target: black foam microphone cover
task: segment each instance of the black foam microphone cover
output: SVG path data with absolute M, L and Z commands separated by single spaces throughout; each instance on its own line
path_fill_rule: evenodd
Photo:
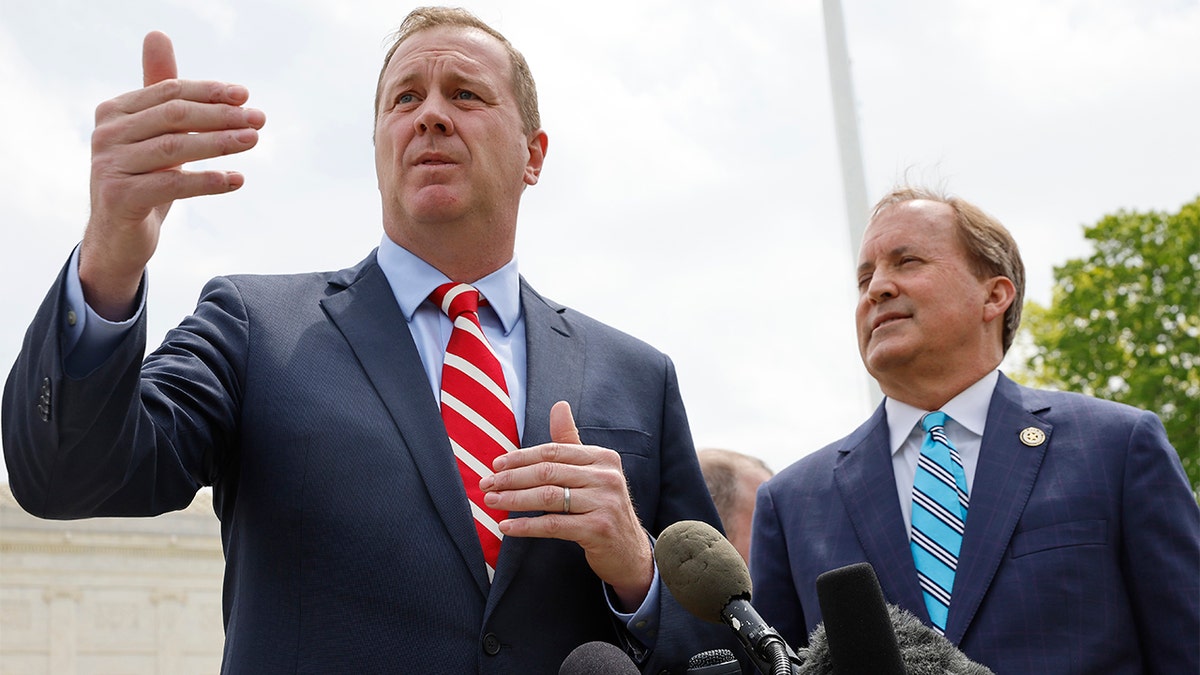
M 862 562 L 828 571 L 817 577 L 816 588 L 831 659 L 836 674 L 869 673 L 876 675 L 906 675 L 907 671 L 902 659 L 895 631 L 875 571 L 869 563 Z
M 560 667 L 559 675 L 640 675 L 640 670 L 623 650 L 611 643 L 600 641 L 594 641 L 579 645 L 565 658 Z

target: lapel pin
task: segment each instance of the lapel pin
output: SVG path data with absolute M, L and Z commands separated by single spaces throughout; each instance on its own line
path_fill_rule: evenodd
M 1020 432 L 1019 437 L 1021 442 L 1025 445 L 1031 447 L 1035 447 L 1044 443 L 1046 439 L 1046 435 L 1044 431 L 1036 427 L 1027 427 Z

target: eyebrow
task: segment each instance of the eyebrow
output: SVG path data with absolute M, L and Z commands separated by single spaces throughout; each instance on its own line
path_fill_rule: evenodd
M 911 251 L 914 247 L 909 244 L 904 244 L 893 248 L 885 253 L 882 257 L 886 259 L 893 259 L 901 256 Z M 860 264 L 857 269 L 860 274 L 875 267 L 875 263 L 868 261 Z
M 465 87 L 487 98 L 496 96 L 496 84 L 483 75 L 460 68 L 451 68 L 445 82 L 456 88 Z M 413 83 L 424 79 L 423 74 L 417 71 L 411 71 L 389 81 L 385 81 L 382 91 L 384 100 L 391 98 L 394 91 L 408 89 Z
M 417 75 L 414 71 L 407 74 L 387 82 L 387 88 L 398 87 L 405 87 L 417 79 Z

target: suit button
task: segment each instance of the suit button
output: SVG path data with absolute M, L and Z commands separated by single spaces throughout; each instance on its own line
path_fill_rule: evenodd
M 484 636 L 483 643 L 483 648 L 485 653 L 490 656 L 494 656 L 500 651 L 501 647 L 500 641 L 498 637 L 491 633 L 489 633 Z
M 44 378 L 42 385 L 39 403 L 37 407 L 40 413 L 42 421 L 49 421 L 51 409 L 51 395 L 50 382 L 49 378 Z

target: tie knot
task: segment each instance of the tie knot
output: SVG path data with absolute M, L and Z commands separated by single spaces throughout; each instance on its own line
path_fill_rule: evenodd
M 948 416 L 943 411 L 935 411 L 926 414 L 922 419 L 921 423 L 924 431 L 928 432 L 935 428 L 944 427 Z
M 437 287 L 430 295 L 430 299 L 444 313 L 452 320 L 465 313 L 477 313 L 480 302 L 479 292 L 469 284 L 450 282 Z

